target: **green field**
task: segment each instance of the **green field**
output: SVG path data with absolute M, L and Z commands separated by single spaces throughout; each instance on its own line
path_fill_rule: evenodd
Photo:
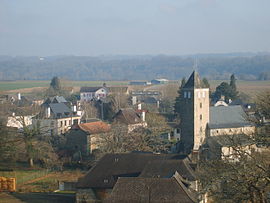
M 4 91 L 20 89 L 28 88 L 41 87 L 49 87 L 50 81 L 32 81 L 27 80 L 23 81 L 0 81 L 0 91 Z M 63 81 L 63 86 L 71 87 L 78 86 L 102 86 L 104 82 L 104 81 Z M 105 81 L 105 83 L 109 86 L 126 85 L 128 84 L 128 81 Z
M 50 82 L 51 81 L 31 81 L 25 80 L 27 81 L 0 81 L 0 91 L 4 91 L 11 90 L 27 88 L 40 87 L 48 87 Z
M 0 81 L 0 91 L 5 91 L 12 90 L 29 88 L 42 87 L 49 87 L 50 81 L 31 81 L 28 80 L 24 81 Z M 270 90 L 270 81 L 237 81 L 237 86 L 238 90 L 247 93 L 251 94 L 255 94 L 262 91 Z M 103 85 L 104 81 L 74 81 L 64 80 L 62 83 L 63 86 L 68 87 L 72 87 L 91 86 L 101 86 Z M 128 85 L 129 81 L 105 81 L 105 82 L 108 86 Z M 212 80 L 211 82 L 210 80 L 211 89 L 214 90 L 216 86 L 223 82 L 222 80 Z M 174 84 L 177 85 L 179 84 Z

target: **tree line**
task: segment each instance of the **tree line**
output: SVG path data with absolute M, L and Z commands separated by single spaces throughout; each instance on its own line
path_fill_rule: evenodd
M 164 55 L 152 56 L 111 57 L 102 56 L 100 57 L 77 56 L 45 57 L 44 60 L 40 60 L 39 57 L 0 57 L 0 80 L 48 80 L 57 75 L 60 77 L 75 80 L 150 80 L 154 78 L 163 77 L 173 80 L 189 75 L 194 67 L 194 61 L 198 58 L 198 65 L 197 69 L 200 74 L 211 79 L 226 79 L 233 73 L 237 74 L 238 78 L 242 80 L 270 80 L 270 55 L 264 55 L 241 56 L 237 55 L 222 55 L 182 56 L 168 56 Z

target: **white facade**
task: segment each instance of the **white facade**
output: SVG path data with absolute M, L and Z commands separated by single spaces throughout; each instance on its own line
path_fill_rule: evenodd
M 97 99 L 106 98 L 108 94 L 108 90 L 105 88 L 101 88 L 96 91 L 94 92 L 81 92 L 80 95 L 81 101 L 90 101 L 94 99 Z

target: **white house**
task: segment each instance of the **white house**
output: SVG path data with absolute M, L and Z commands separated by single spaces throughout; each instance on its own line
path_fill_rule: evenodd
M 104 98 L 103 99 L 107 97 L 109 91 L 108 90 L 106 87 L 81 87 L 80 92 L 80 101 L 82 102 L 86 101 L 90 101 L 94 99 L 100 99 Z

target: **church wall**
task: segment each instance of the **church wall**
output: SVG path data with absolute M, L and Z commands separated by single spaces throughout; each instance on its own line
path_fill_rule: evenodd
M 242 134 L 251 135 L 255 132 L 255 127 L 253 126 L 246 126 L 246 127 L 230 128 L 211 129 L 210 128 L 209 135 L 211 136 L 228 135 Z

